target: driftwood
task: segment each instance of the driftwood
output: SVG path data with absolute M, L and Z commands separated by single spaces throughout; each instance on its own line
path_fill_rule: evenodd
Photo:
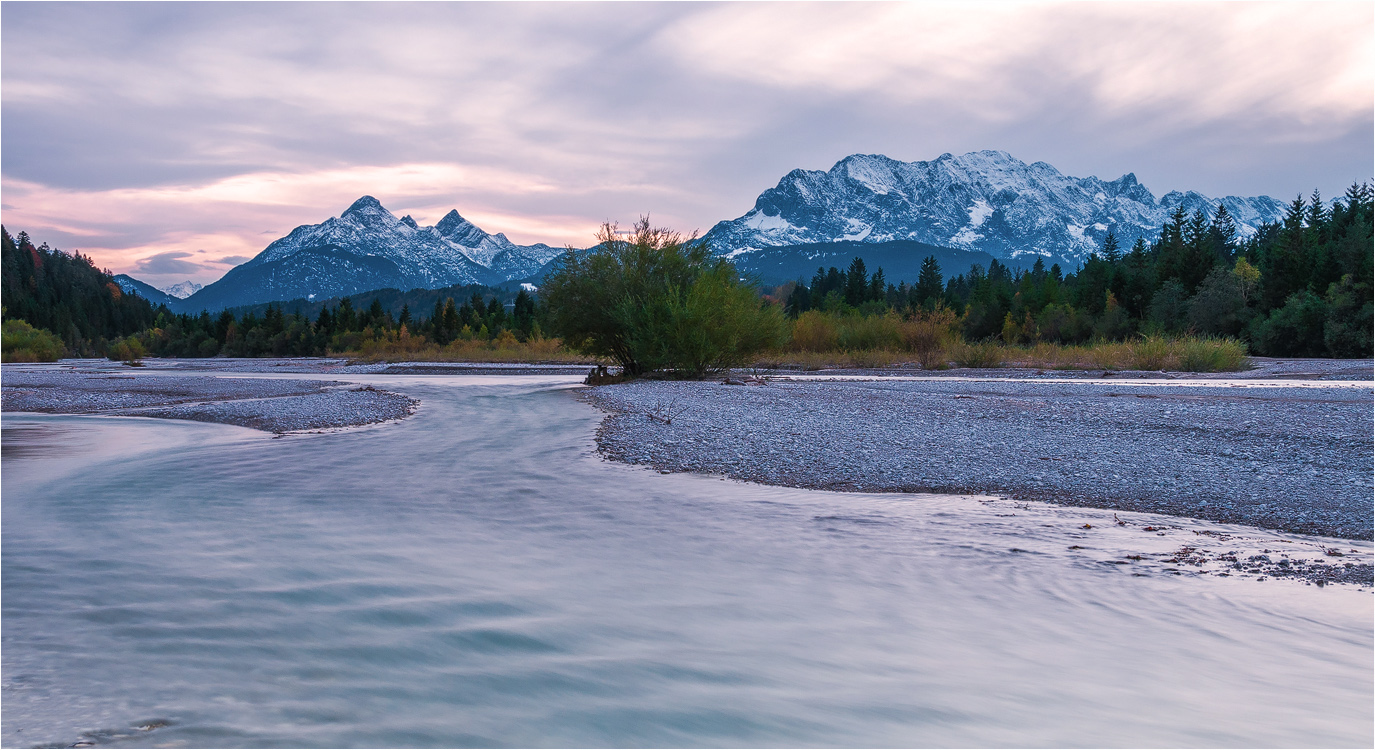
M 667 425 L 671 424 L 673 419 L 685 412 L 688 406 L 680 405 L 676 399 L 670 402 L 656 402 L 645 411 L 645 415 L 651 420 Z
M 598 365 L 590 370 L 583 384 L 593 386 L 623 382 L 627 379 L 623 372 L 612 374 L 605 365 Z

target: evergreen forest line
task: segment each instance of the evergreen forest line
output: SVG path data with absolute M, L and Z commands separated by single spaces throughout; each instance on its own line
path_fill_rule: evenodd
M 995 342 L 1007 345 L 1063 345 L 1196 336 L 1232 338 L 1254 353 L 1267 356 L 1370 357 L 1372 350 L 1372 188 L 1354 184 L 1342 198 L 1327 205 L 1318 194 L 1293 200 L 1284 219 L 1242 240 L 1224 207 L 1209 215 L 1176 211 L 1155 240 L 1121 248 L 1113 235 L 1073 273 L 1038 261 L 1030 270 L 1014 272 L 998 261 L 946 278 L 934 257 L 928 258 L 915 282 L 887 280 L 881 268 L 871 274 L 857 256 L 847 269 L 818 269 L 814 278 L 754 291 L 761 309 L 775 308 L 776 316 L 749 316 L 749 325 L 779 328 L 751 333 L 737 327 L 736 339 L 753 341 L 755 350 L 830 352 L 899 347 L 903 322 L 937 320 L 963 342 Z M 58 356 L 104 356 L 132 360 L 142 356 L 193 357 L 315 356 L 363 352 L 379 356 L 435 353 L 444 348 L 471 353 L 474 345 L 504 351 L 533 346 L 545 354 L 568 353 L 551 338 L 574 330 L 569 321 L 588 312 L 555 308 L 529 292 L 474 286 L 405 292 L 382 290 L 321 302 L 294 301 L 196 315 L 175 313 L 122 290 L 85 255 L 63 252 L 0 228 L 3 242 L 4 361 L 50 360 Z M 742 311 L 738 294 L 699 304 L 729 304 Z M 725 278 L 713 270 L 716 287 L 729 292 Z M 849 335 L 855 331 L 890 331 L 880 335 Z
M 1263 225 L 1253 236 L 1240 241 L 1235 223 L 1221 205 L 1212 216 L 1177 209 L 1153 243 L 1140 239 L 1125 252 L 1112 234 L 1077 272 L 1066 275 L 1057 264 L 1047 270 L 1039 259 L 1029 271 L 1013 272 L 996 260 L 945 280 L 934 258 L 927 258 L 915 283 L 887 283 L 880 268 L 869 277 L 862 259 L 856 258 L 847 270 L 819 269 L 809 284 L 788 284 L 773 293 L 795 318 L 812 310 L 835 316 L 897 313 L 907 316 L 945 306 L 960 318 L 959 331 L 967 341 L 1001 340 L 1005 344 L 1057 343 L 1074 344 L 1095 340 L 1120 341 L 1135 335 L 1236 337 L 1246 342 L 1252 353 L 1268 356 L 1369 358 L 1372 352 L 1372 188 L 1355 184 L 1329 208 L 1315 191 L 1311 199 L 1295 198 L 1282 222 Z

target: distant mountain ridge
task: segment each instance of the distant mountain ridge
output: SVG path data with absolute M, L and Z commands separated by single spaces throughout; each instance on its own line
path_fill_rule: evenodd
M 851 155 L 824 171 L 793 170 L 757 198 L 754 208 L 737 219 L 717 223 L 704 238 L 716 253 L 732 258 L 740 269 L 770 283 L 810 275 L 818 264 L 848 265 L 848 255 L 861 255 L 872 268 L 882 264 L 892 280 L 911 276 L 926 253 L 936 252 L 948 275 L 966 271 L 969 263 L 997 258 L 1016 266 L 1029 266 L 1036 255 L 1071 267 L 1099 247 L 1109 230 L 1116 233 L 1124 247 L 1138 237 L 1155 238 L 1175 207 L 1212 213 L 1219 204 L 1227 207 L 1243 237 L 1283 217 L 1286 205 L 1268 196 L 1212 199 L 1197 192 L 1170 192 L 1158 199 L 1130 173 L 1111 181 L 1067 176 L 1045 162 L 1027 164 L 1002 151 L 983 151 L 906 163 L 880 155 Z M 339 215 L 318 224 L 300 226 L 218 280 L 182 300 L 144 284 L 136 292 L 175 311 L 197 312 L 292 299 L 330 298 L 381 289 L 433 289 L 462 284 L 495 284 L 539 279 L 563 250 L 543 244 L 517 246 L 503 234 L 489 234 L 452 210 L 433 226 L 420 226 L 411 216 L 396 217 L 372 196 L 362 196 Z
M 173 297 L 180 299 L 185 299 L 204 287 L 200 284 L 188 280 L 160 289 L 165 293 Z
M 113 281 L 120 287 L 123 292 L 137 295 L 147 300 L 154 306 L 166 305 L 171 309 L 181 302 L 180 298 L 175 297 L 144 282 L 124 274 L 119 274 L 112 277 Z
M 261 253 L 171 308 L 186 311 L 213 310 L 285 299 L 341 296 L 379 289 L 441 288 L 458 284 L 495 284 L 532 277 L 563 251 L 544 244 L 516 245 L 503 234 L 489 234 L 451 210 L 433 227 L 420 226 L 409 216 L 397 218 L 372 196 L 362 196 L 338 216 L 315 225 L 302 225 L 266 247 Z
M 863 258 L 869 271 L 882 270 L 887 281 L 894 284 L 904 281 L 915 283 L 919 276 L 922 263 L 929 256 L 935 258 L 946 278 L 965 273 L 975 264 L 988 268 L 994 257 L 984 252 L 940 247 L 907 240 L 895 240 L 881 243 L 864 243 L 852 241 L 762 248 L 736 256 L 733 261 L 739 271 L 769 285 L 793 281 L 809 282 L 818 269 L 834 267 L 844 270 L 856 256 Z M 1014 268 L 1022 266 L 1029 268 L 1033 261 L 1028 256 L 1026 264 L 1016 260 L 1008 261 Z
M 718 222 L 705 236 L 716 252 L 733 257 L 763 248 L 841 242 L 877 243 L 904 240 L 980 252 L 1005 259 L 1027 254 L 1081 259 L 1100 247 L 1104 237 L 1112 230 L 1126 246 L 1139 237 L 1154 238 L 1175 207 L 1212 213 L 1220 202 L 1231 214 L 1244 238 L 1263 223 L 1280 220 L 1286 205 L 1268 196 L 1213 199 L 1193 191 L 1168 193 L 1158 199 L 1130 173 L 1112 181 L 1066 176 L 1044 161 L 1028 165 L 1005 152 L 987 150 L 956 156 L 947 153 L 931 161 L 902 162 L 880 155 L 852 155 L 837 162 L 829 171 L 794 170 L 759 196 L 753 209 L 735 220 Z

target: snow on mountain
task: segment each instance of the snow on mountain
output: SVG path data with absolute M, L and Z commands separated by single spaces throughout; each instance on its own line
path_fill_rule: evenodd
M 212 309 L 313 295 L 331 297 L 382 288 L 439 288 L 456 284 L 493 284 L 530 277 L 563 251 L 544 244 L 517 246 L 502 234 L 489 234 L 451 210 L 435 227 L 419 226 L 411 216 L 397 218 L 372 196 L 362 196 L 339 216 L 315 225 L 303 225 L 270 244 L 260 253 L 188 299 L 188 306 Z
M 139 295 L 155 306 L 162 304 L 172 307 L 177 304 L 180 300 L 144 282 L 124 274 L 118 274 L 111 278 L 125 293 Z
M 188 280 L 160 289 L 165 293 L 170 296 L 180 299 L 185 299 L 201 289 L 204 286 Z
M 1066 176 L 1044 161 L 1028 165 L 1003 151 L 978 151 L 956 157 L 947 153 L 932 161 L 902 162 L 879 155 L 851 155 L 826 171 L 794 170 L 759 196 L 753 209 L 738 219 L 717 223 L 706 236 L 717 253 L 734 257 L 758 248 L 849 241 L 872 243 L 907 240 L 1013 258 L 1027 253 L 1078 259 L 1099 248 L 1109 230 L 1127 247 L 1138 237 L 1154 238 L 1177 205 L 1211 214 L 1221 202 L 1231 214 L 1244 238 L 1264 222 L 1280 220 L 1285 205 L 1269 197 L 1211 199 L 1194 191 L 1169 193 L 1158 199 L 1130 173 L 1112 181 Z

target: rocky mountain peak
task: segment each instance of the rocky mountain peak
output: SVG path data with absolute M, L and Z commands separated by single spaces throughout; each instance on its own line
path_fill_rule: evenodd
M 452 234 L 462 228 L 472 225 L 455 210 L 451 210 L 435 225 L 435 229 L 442 235 L 447 236 Z
M 355 214 L 380 212 L 390 214 L 377 199 L 369 195 L 364 195 L 351 204 L 340 216 L 345 217 Z
M 1110 230 L 1126 243 L 1138 237 L 1154 237 L 1174 206 L 1209 212 L 1224 204 L 1237 221 L 1242 237 L 1283 215 L 1283 205 L 1269 197 L 1212 199 L 1195 192 L 1167 194 L 1159 200 L 1130 173 L 1110 182 L 1094 177 L 1069 177 L 1047 162 L 1026 163 L 1002 150 L 984 150 L 956 156 L 946 153 L 931 161 L 902 162 L 879 154 L 855 154 L 841 159 L 828 171 L 793 170 L 757 198 L 753 209 L 736 220 L 719 222 L 706 236 L 717 252 L 734 255 L 760 248 L 836 242 L 880 243 L 900 240 L 982 252 L 1005 259 L 1028 254 L 1080 259 L 1097 249 Z

